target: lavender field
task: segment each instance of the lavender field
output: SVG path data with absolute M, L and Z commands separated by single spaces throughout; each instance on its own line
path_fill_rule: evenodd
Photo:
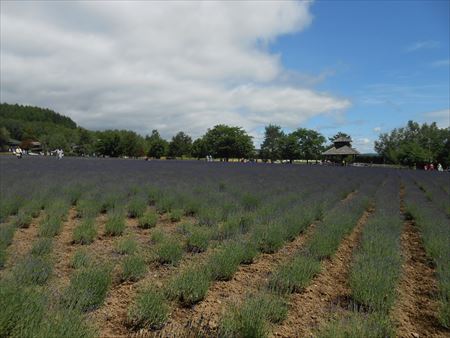
M 450 333 L 450 173 L 377 168 L 190 161 L 152 161 L 109 159 L 25 157 L 21 160 L 1 156 L 0 266 L 0 337 L 114 337 L 118 336 L 207 337 L 447 337 Z

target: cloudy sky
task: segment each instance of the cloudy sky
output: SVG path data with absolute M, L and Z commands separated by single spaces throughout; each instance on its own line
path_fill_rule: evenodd
M 86 1 L 81 2 L 9 1 L 1 0 L 1 101 L 47 107 L 69 116 L 83 127 L 100 130 L 110 128 L 131 129 L 143 135 L 156 128 L 166 139 L 182 129 L 195 138 L 202 135 L 208 128 L 220 123 L 241 126 L 254 136 L 256 145 L 261 141 L 265 125 L 272 123 L 281 125 L 287 132 L 299 127 L 314 128 L 328 137 L 341 130 L 352 135 L 356 148 L 364 152 L 370 152 L 379 133 L 404 125 L 410 119 L 422 122 L 436 121 L 442 127 L 449 127 L 450 111 L 449 1 L 358 2 L 354 1 L 200 2 L 152 2 Z

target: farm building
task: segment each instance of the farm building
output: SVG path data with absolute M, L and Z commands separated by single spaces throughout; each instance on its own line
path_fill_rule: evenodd
M 342 161 L 349 156 L 354 159 L 357 155 L 361 154 L 359 152 L 351 147 L 351 138 L 345 137 L 339 137 L 333 141 L 334 146 L 321 154 L 327 159 L 335 161 Z

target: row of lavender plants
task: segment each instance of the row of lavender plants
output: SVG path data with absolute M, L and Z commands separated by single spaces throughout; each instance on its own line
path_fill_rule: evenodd
M 389 313 L 396 299 L 396 288 L 400 274 L 402 262 L 400 240 L 402 229 L 402 222 L 400 213 L 399 178 L 392 174 L 377 192 L 375 196 L 375 210 L 364 227 L 360 245 L 354 254 L 349 280 L 351 291 L 351 301 L 348 308 L 350 312 L 344 317 L 330 323 L 321 329 L 319 336 L 324 337 L 339 337 L 344 336 L 359 337 L 386 337 L 395 335 L 389 317 Z
M 405 199 L 407 216 L 414 221 L 420 232 L 427 255 L 435 266 L 439 288 L 439 294 L 438 296 L 440 304 L 439 321 L 446 328 L 450 328 L 450 267 L 449 263 L 450 251 L 450 233 L 449 220 L 446 214 L 429 200 L 421 189 L 419 189 L 411 180 L 407 180 L 405 190 L 406 190 Z

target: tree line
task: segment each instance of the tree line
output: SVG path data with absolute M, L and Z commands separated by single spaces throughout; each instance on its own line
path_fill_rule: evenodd
M 156 129 L 146 136 L 142 136 L 130 130 L 115 130 L 93 131 L 82 128 L 69 118 L 47 109 L 2 103 L 0 107 L 0 147 L 7 148 L 8 140 L 14 139 L 25 143 L 31 139 L 41 142 L 44 152 L 59 148 L 64 150 L 66 154 L 107 156 L 114 157 L 139 157 L 146 156 L 154 158 L 168 157 L 173 158 L 188 157 L 203 158 L 208 155 L 225 160 L 232 158 L 258 158 L 268 161 L 287 160 L 292 161 L 297 159 L 310 160 L 320 160 L 322 152 L 332 146 L 331 142 L 337 137 L 350 135 L 340 132 L 327 140 L 320 132 L 305 128 L 299 128 L 289 133 L 284 132 L 281 126 L 271 124 L 265 127 L 264 138 L 259 150 L 255 149 L 252 137 L 243 128 L 221 124 L 208 129 L 204 135 L 194 140 L 183 131 L 178 132 L 167 142 Z M 436 161 L 446 166 L 450 165 L 450 128 L 443 129 L 437 127 L 436 123 L 420 125 L 410 120 L 406 127 L 395 129 L 388 133 L 381 134 L 374 148 L 385 163 L 409 165 L 418 165 Z

